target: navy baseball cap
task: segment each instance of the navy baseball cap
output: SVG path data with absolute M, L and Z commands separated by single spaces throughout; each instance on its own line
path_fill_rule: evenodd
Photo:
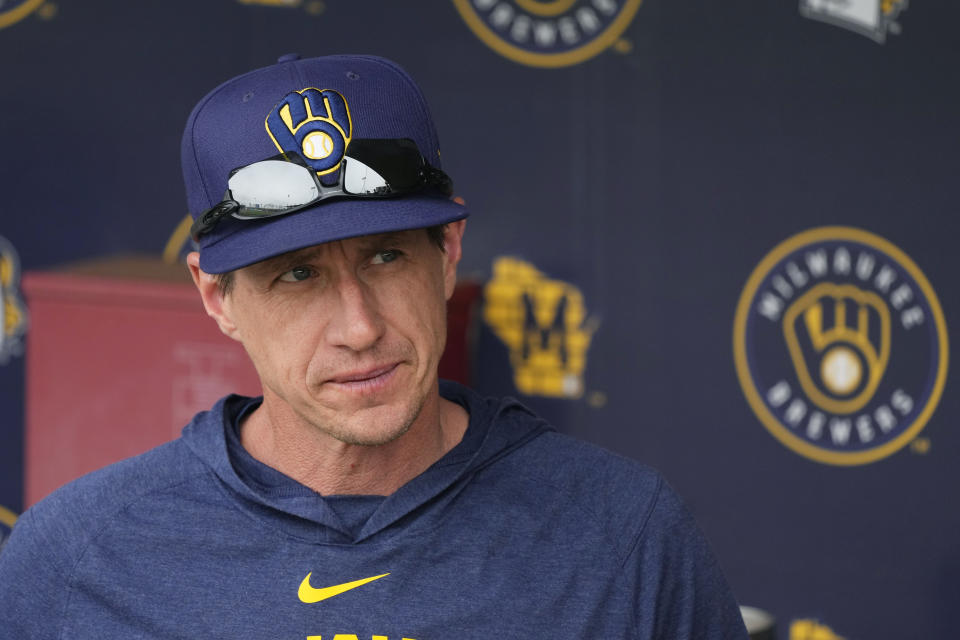
M 230 171 L 290 151 L 304 154 L 323 182 L 335 178 L 340 162 L 352 139 L 412 139 L 428 165 L 441 169 L 438 137 L 423 94 L 408 74 L 395 63 L 376 56 L 342 55 L 303 59 L 293 54 L 281 57 L 276 65 L 252 71 L 225 82 L 202 99 L 190 114 L 182 140 L 181 157 L 189 210 L 194 219 L 224 200 Z M 199 238 L 200 268 L 209 273 L 224 273 L 290 251 L 350 237 L 433 226 L 466 218 L 468 209 L 449 198 L 427 192 L 390 198 L 325 200 L 294 213 L 256 220 L 240 220 L 229 216 Z

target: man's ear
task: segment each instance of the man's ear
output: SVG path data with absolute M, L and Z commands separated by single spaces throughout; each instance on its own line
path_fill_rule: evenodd
M 221 292 L 216 277 L 201 270 L 199 264 L 199 252 L 192 252 L 187 255 L 187 264 L 194 282 L 201 296 L 206 313 L 216 321 L 221 331 L 226 335 L 236 340 L 240 341 L 239 332 L 231 316 L 229 303 Z
M 453 293 L 456 283 L 456 268 L 462 256 L 462 240 L 465 229 L 466 219 L 462 219 L 448 224 L 447 223 L 444 235 L 444 279 L 446 300 L 449 300 Z

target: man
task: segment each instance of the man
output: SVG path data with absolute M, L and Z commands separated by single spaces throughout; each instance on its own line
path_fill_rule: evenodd
M 482 398 L 466 388 L 436 379 L 445 340 L 445 302 L 453 292 L 467 210 L 451 199 L 451 181 L 441 170 L 438 143 L 425 101 L 409 75 L 390 61 L 361 55 L 306 60 L 287 55 L 276 65 L 230 80 L 202 99 L 189 118 L 181 152 L 198 251 L 187 260 L 207 312 L 226 335 L 243 343 L 262 381 L 263 399 L 230 396 L 194 419 L 177 441 L 80 479 L 24 514 L 0 560 L 0 637 L 9 638 L 441 639 L 453 638 L 742 638 L 746 635 L 734 599 L 704 539 L 677 497 L 654 471 L 560 435 L 514 400 Z

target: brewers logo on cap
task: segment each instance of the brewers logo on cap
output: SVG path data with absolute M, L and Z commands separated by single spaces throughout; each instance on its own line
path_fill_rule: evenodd
M 751 408 L 771 434 L 795 452 L 820 462 L 838 465 L 866 464 L 887 457 L 909 443 L 927 423 L 941 396 L 946 377 L 948 356 L 946 325 L 938 299 L 923 273 L 903 251 L 884 239 L 862 230 L 846 227 L 822 227 L 798 234 L 774 248 L 751 274 L 737 307 L 734 330 L 734 354 L 738 377 Z
M 293 151 L 300 153 L 319 176 L 336 172 L 352 137 L 352 122 L 346 99 L 337 91 L 306 88 L 288 94 L 270 111 L 265 122 L 267 131 L 279 151 Z
M 631 22 L 643 0 L 454 0 L 455 5 L 471 30 L 490 47 L 505 57 L 527 65 L 543 67 L 560 67 L 580 63 L 598 54 L 615 43 Z

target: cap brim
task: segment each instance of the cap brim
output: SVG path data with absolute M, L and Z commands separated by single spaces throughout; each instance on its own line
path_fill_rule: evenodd
M 420 196 L 392 199 L 339 200 L 322 203 L 311 209 L 288 215 L 260 220 L 225 220 L 208 236 L 201 239 L 200 268 L 207 273 L 216 274 L 232 271 L 281 254 L 316 245 L 352 237 L 427 227 L 454 222 L 470 215 L 466 207 L 451 200 L 437 197 Z

